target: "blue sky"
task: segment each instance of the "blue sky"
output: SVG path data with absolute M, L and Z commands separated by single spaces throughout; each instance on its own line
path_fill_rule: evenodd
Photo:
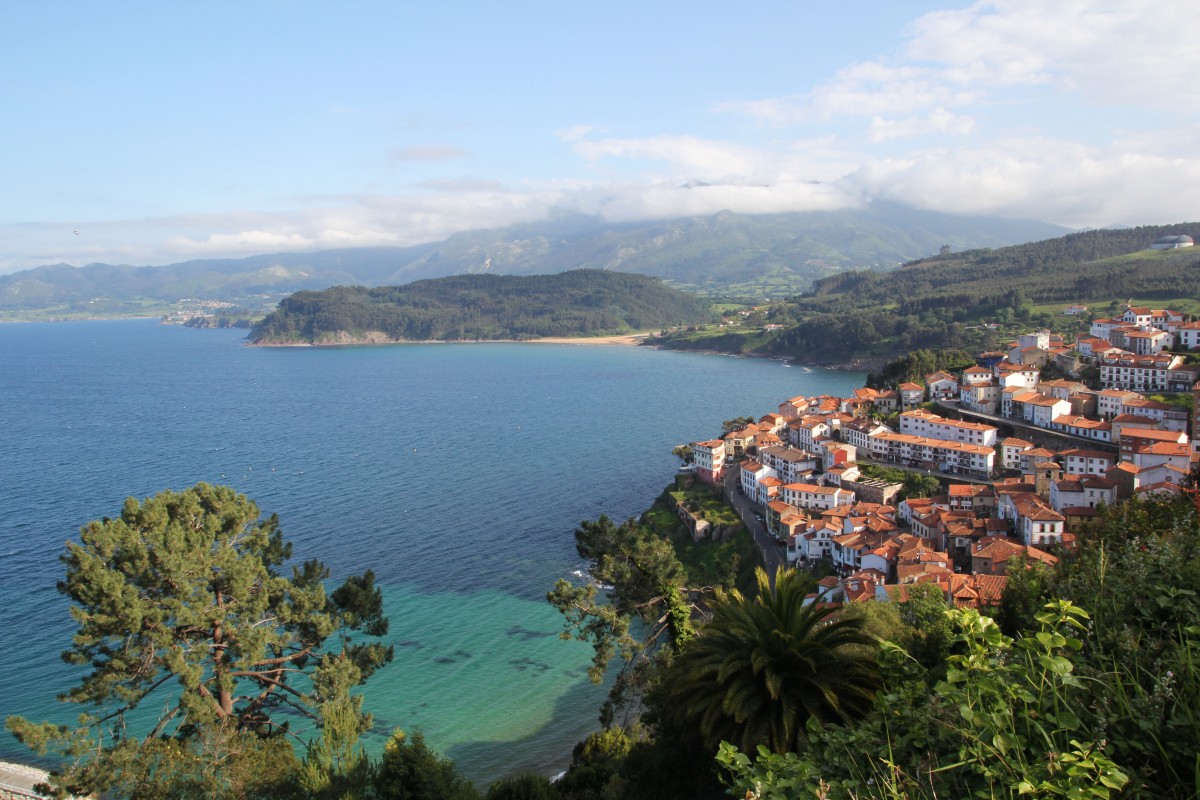
M 1183 0 L 938 2 L 474 3 L 260 2 L 4 3 L 0 9 L 0 273 L 56 262 L 158 264 L 187 259 L 364 245 L 407 245 L 568 212 L 595 214 L 617 221 L 734 211 L 749 213 L 853 207 L 879 198 L 942 211 L 1033 218 L 1077 227 L 1200 220 L 1200 50 L 1192 40 L 1194 8 Z

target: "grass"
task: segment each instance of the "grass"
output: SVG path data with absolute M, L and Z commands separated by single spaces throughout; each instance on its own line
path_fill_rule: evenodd
M 689 586 L 723 585 L 748 590 L 754 586 L 753 569 L 759 565 L 760 557 L 753 542 L 732 507 L 726 503 L 720 491 L 698 481 L 690 481 L 686 478 L 678 478 L 642 516 L 642 522 L 659 534 L 670 539 L 677 557 L 687 570 Z M 697 543 L 676 515 L 671 504 L 672 499 L 686 501 L 715 527 L 734 531 L 722 542 L 707 537 Z
M 1033 305 L 1033 314 L 1049 314 L 1065 322 L 1076 320 L 1086 327 L 1086 314 L 1076 316 L 1062 315 L 1062 310 L 1071 305 L 1082 305 L 1087 307 L 1090 313 L 1099 318 L 1107 318 L 1110 313 L 1110 305 L 1113 300 L 1092 300 L 1079 299 L 1071 301 L 1061 301 Z M 1200 315 L 1200 300 L 1185 296 L 1166 298 L 1140 299 L 1136 297 L 1123 297 L 1115 300 L 1120 306 L 1115 314 L 1123 313 L 1123 308 L 1126 301 L 1133 300 L 1131 305 L 1173 310 L 1185 314 Z

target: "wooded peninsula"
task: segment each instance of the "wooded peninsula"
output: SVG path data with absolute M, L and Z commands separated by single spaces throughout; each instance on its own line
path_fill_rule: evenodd
M 586 268 L 547 276 L 462 275 L 415 282 L 401 286 L 372 288 L 339 286 L 322 291 L 301 291 L 283 300 L 277 309 L 255 327 L 250 337 L 254 344 L 345 344 L 375 342 L 426 341 L 532 340 L 544 337 L 596 336 L 615 335 L 705 321 L 712 315 L 708 301 L 666 285 L 661 279 Z

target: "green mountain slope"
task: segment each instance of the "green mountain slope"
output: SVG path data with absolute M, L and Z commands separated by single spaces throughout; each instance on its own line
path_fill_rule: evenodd
M 997 290 L 1018 289 L 1035 303 L 1063 300 L 1094 300 L 1122 294 L 1136 294 L 1143 297 L 1166 296 L 1193 293 L 1194 276 L 1184 267 L 1200 258 L 1196 250 L 1156 251 L 1147 249 L 1149 242 L 1178 230 L 1200 230 L 1199 223 L 1182 223 L 1173 225 L 1079 232 L 1054 239 L 991 250 L 978 250 L 918 260 L 890 273 L 850 273 L 814 283 L 813 294 L 819 301 L 843 297 L 859 302 L 911 302 L 918 298 L 923 305 L 938 297 L 974 303 L 996 297 Z
M 318 292 L 304 291 L 284 299 L 276 310 L 255 327 L 250 337 L 256 344 L 329 343 L 364 341 L 529 339 L 547 336 L 593 336 L 625 333 L 700 321 L 710 317 L 709 305 L 695 296 L 669 287 L 659 279 L 600 270 L 575 270 L 553 275 L 523 276 L 472 275 L 419 281 L 397 287 L 338 287 Z
M 1037 305 L 1188 298 L 1200 297 L 1200 247 L 1165 252 L 1146 249 L 1159 236 L 1183 232 L 1200 232 L 1200 222 L 1169 225 L 1083 232 L 1035 243 L 933 257 L 912 262 L 892 272 L 866 271 L 849 272 L 816 282 L 811 293 L 767 309 L 755 329 L 671 335 L 662 342 L 667 347 L 726 350 L 792 357 L 823 363 L 872 362 L 920 348 L 991 348 L 1013 333 L 1035 326 L 1077 331 L 1081 318 L 1057 315 Z M 763 333 L 763 323 L 783 326 L 770 334 Z
M 598 227 L 595 220 L 577 217 L 547 229 L 543 224 L 456 235 L 403 270 L 411 278 L 436 277 L 448 262 L 467 267 L 458 271 L 527 274 L 587 266 L 658 276 L 683 286 L 718 291 L 733 287 L 754 286 L 771 277 L 784 278 L 791 292 L 806 289 L 815 279 L 847 269 L 866 267 L 890 268 L 916 256 L 931 253 L 948 244 L 954 249 L 1005 244 L 1062 233 L 1062 227 L 1033 222 L 947 215 L 880 203 L 865 209 L 747 216 L 726 212 L 707 217 Z
M 309 253 L 281 253 L 239 259 L 190 261 L 159 267 L 94 264 L 79 268 L 55 264 L 0 277 L 0 312 L 47 308 L 80 309 L 98 298 L 120 301 L 139 299 L 166 302 L 197 296 L 230 300 L 262 295 L 276 298 L 296 291 L 340 285 L 394 285 L 457 274 L 546 274 L 581 268 L 600 268 L 664 278 L 684 287 L 715 292 L 735 291 L 758 297 L 783 297 L 808 289 L 813 281 L 851 269 L 890 268 L 948 245 L 953 249 L 997 246 L 1056 235 L 1065 229 L 1037 222 L 946 215 L 878 203 L 866 209 L 748 216 L 723 212 L 712 216 L 663 221 L 613 224 L 592 217 L 568 216 L 556 220 L 460 234 L 441 242 L 406 248 L 358 248 Z

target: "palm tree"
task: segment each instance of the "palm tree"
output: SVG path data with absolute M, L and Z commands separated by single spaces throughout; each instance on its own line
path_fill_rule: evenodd
M 677 659 L 672 692 L 685 714 L 691 717 L 710 746 L 724 739 L 751 753 L 759 742 L 780 753 L 795 751 L 810 717 L 825 722 L 843 722 L 870 711 L 880 675 L 873 656 L 864 657 L 861 645 L 875 646 L 874 640 L 862 631 L 860 619 L 831 619 L 834 607 L 803 603 L 816 586 L 813 576 L 781 568 L 772 587 L 766 573 L 760 567 L 756 572 L 758 596 L 747 600 L 738 590 L 717 591 L 710 620 Z

